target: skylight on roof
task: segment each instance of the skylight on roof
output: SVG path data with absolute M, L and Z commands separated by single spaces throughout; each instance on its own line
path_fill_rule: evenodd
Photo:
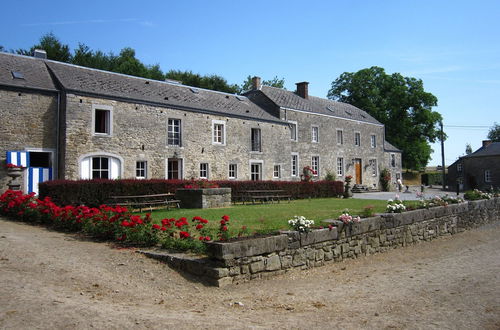
M 346 110 L 345 109 L 345 113 L 349 115 L 350 116 L 352 116 L 352 113 Z
M 236 96 L 236 99 L 240 101 L 244 101 L 244 97 L 238 96 Z
M 191 92 L 196 93 L 194 94 L 198 94 L 200 92 L 198 90 L 194 88 L 190 88 Z
M 334 109 L 329 106 L 327 106 L 326 109 L 332 112 L 334 112 Z
M 360 114 L 362 118 L 366 118 L 367 117 L 363 114 Z
M 23 73 L 22 73 L 18 71 L 11 71 L 12 75 L 14 79 L 25 79 Z

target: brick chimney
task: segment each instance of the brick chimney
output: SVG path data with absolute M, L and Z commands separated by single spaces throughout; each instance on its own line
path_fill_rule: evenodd
M 296 94 L 305 99 L 308 99 L 308 82 L 300 82 L 295 84 L 297 87 Z
M 485 147 L 486 147 L 492 143 L 492 140 L 483 140 L 482 142 L 482 146 Z
M 252 77 L 252 89 L 256 90 L 260 90 L 261 88 L 261 78 L 257 76 L 253 76 L 255 77 Z

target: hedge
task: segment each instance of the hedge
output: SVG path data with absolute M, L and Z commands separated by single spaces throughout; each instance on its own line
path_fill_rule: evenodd
M 441 185 L 443 184 L 442 179 L 442 172 L 431 172 L 427 173 L 423 173 L 421 177 L 421 180 L 422 184 L 427 185 Z
M 142 180 L 129 179 L 113 180 L 95 179 L 97 180 L 79 180 L 75 181 L 65 180 L 56 180 L 40 183 L 39 188 L 40 199 L 49 196 L 56 203 L 63 205 L 77 205 L 98 206 L 107 202 L 111 196 L 141 195 L 156 194 L 169 192 L 175 193 L 176 189 L 195 184 L 200 181 L 180 180 L 164 180 L 160 179 Z M 327 197 L 336 197 L 342 195 L 344 187 L 343 181 L 315 181 L 311 182 L 297 181 L 212 181 L 208 182 L 204 181 L 203 185 L 215 184 L 221 187 L 231 187 L 233 197 L 240 195 L 245 190 L 283 190 L 295 199 Z

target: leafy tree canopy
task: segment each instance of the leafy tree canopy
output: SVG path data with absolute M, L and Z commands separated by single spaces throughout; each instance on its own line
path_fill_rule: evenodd
M 277 75 L 275 77 L 269 80 L 264 80 L 262 81 L 262 85 L 286 89 L 284 87 L 285 82 L 284 78 L 279 79 Z M 248 75 L 246 79 L 243 82 L 240 88 L 240 92 L 244 92 L 252 89 L 252 76 Z
M 490 128 L 487 138 L 495 142 L 500 142 L 500 125 L 495 122 L 493 126 Z
M 429 143 L 441 139 L 441 133 L 437 126 L 443 119 L 438 112 L 432 111 L 432 107 L 437 105 L 437 98 L 432 94 L 424 90 L 422 80 L 403 76 L 399 73 L 387 74 L 383 68 L 375 66 L 355 72 L 345 72 L 333 82 L 327 96 L 330 99 L 348 103 L 366 111 L 375 118 L 385 125 L 387 140 L 403 151 L 403 167 L 410 169 L 419 169 L 426 166 L 430 158 L 432 151 Z

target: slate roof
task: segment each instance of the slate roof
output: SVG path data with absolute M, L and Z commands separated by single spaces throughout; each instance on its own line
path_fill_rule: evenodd
M 463 156 L 460 158 L 472 158 L 476 157 L 495 156 L 500 156 L 500 142 L 493 142 L 485 147 L 483 146 L 477 150 L 475 152 L 468 155 Z
M 397 152 L 401 152 L 402 151 L 391 144 L 387 141 L 384 141 L 384 150 L 387 151 Z
M 380 125 L 382 124 L 366 112 L 352 105 L 327 99 L 311 96 L 307 99 L 305 99 L 293 92 L 278 88 L 267 86 L 262 86 L 261 91 L 278 106 L 298 110 L 326 115 L 365 122 Z M 251 91 L 247 93 L 253 93 L 257 91 Z
M 1 52 L 0 53 L 0 85 L 15 87 L 28 88 L 54 92 L 58 91 L 43 60 L 37 59 L 31 57 Z M 19 72 L 24 78 L 20 79 L 13 76 L 13 72 Z
M 187 86 L 175 83 L 159 81 L 99 70 L 54 61 L 46 60 L 47 65 L 64 89 L 69 92 L 80 93 L 127 100 L 166 106 L 191 111 L 213 113 L 228 116 L 233 116 L 285 124 L 280 119 L 273 116 L 249 100 L 247 97 Z

